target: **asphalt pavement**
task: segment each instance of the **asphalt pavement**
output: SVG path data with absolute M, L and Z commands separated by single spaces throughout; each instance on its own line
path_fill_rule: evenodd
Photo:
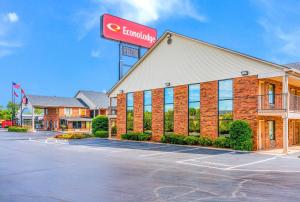
M 10 133 L 0 130 L 0 201 L 81 201 L 85 202 L 94 201 L 204 201 L 300 201 L 299 191 L 300 187 L 300 154 L 286 155 L 275 155 L 196 147 L 152 143 L 123 141 L 94 138 L 67 141 L 54 139 L 54 133 L 50 132 L 24 133 Z

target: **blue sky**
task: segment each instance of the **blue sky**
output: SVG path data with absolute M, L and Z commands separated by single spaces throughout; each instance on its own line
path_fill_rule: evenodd
M 159 36 L 166 30 L 170 30 L 228 48 L 278 63 L 288 63 L 300 61 L 300 1 L 294 0 L 279 1 L 275 0 L 250 0 L 230 1 L 208 0 L 125 0 L 121 1 L 113 0 L 62 0 L 0 0 L 0 105 L 5 105 L 11 97 L 11 82 L 14 81 L 22 85 L 27 94 L 66 96 L 73 96 L 80 89 L 102 91 L 109 90 L 117 80 L 118 50 L 118 43 L 102 39 L 99 34 L 101 13 L 109 13 L 157 28 Z

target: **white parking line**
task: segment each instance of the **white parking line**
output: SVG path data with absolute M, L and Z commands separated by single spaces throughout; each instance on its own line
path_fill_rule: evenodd
M 202 148 L 190 148 L 188 149 L 179 150 L 171 151 L 160 152 L 154 153 L 141 155 L 138 157 L 150 157 L 159 155 L 163 155 L 173 153 L 179 152 L 190 151 L 200 149 Z
M 220 154 L 213 155 L 209 155 L 196 158 L 194 158 L 183 160 L 177 161 L 177 163 L 183 163 L 188 161 L 192 161 L 196 162 L 196 160 L 207 159 L 207 158 L 216 157 L 228 154 L 237 153 L 234 151 L 230 152 L 228 152 Z
M 273 160 L 277 158 L 277 156 L 274 156 L 274 157 L 258 161 L 256 161 L 244 164 L 233 166 L 225 169 L 225 170 L 229 170 L 242 167 L 246 166 L 251 165 L 262 163 L 268 161 Z

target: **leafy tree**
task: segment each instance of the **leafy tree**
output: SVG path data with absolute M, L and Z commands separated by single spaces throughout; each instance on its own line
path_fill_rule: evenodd
M 152 112 L 145 111 L 144 114 L 144 128 L 145 132 L 150 131 L 151 131 L 152 127 Z
M 165 112 L 165 132 L 173 132 L 174 124 L 174 110 L 167 110 L 169 111 Z
M 127 125 L 126 123 L 127 127 L 127 131 L 133 131 L 133 109 L 129 109 L 131 110 L 127 110 Z
M 233 117 L 231 112 L 229 113 L 225 113 L 221 115 L 220 116 L 219 130 L 221 134 L 229 134 L 230 125 L 231 125 Z
M 229 134 L 230 132 L 229 140 L 230 138 L 230 145 L 233 149 L 240 150 L 246 150 L 251 151 L 253 148 L 253 139 L 252 137 L 253 133 L 251 128 L 248 122 L 241 120 L 236 120 L 231 124 Z
M 92 133 L 95 134 L 97 130 L 98 131 L 108 131 L 108 118 L 105 116 L 100 115 L 98 116 L 94 118 L 93 117 L 92 124 Z

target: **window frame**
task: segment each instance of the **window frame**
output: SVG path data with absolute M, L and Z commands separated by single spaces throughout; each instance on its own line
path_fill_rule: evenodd
M 218 80 L 218 102 L 217 100 L 218 107 L 218 113 L 217 111 L 218 121 L 217 128 L 218 133 L 218 137 L 220 136 L 224 136 L 224 135 L 226 136 L 227 134 L 221 134 L 220 131 L 220 120 L 231 121 L 235 120 L 233 119 L 234 105 L 234 85 L 233 87 L 234 83 L 233 78 L 230 78 L 228 79 Z M 232 118 L 230 119 L 220 119 L 220 101 L 222 102 L 223 101 L 231 101 L 232 103 L 232 111 L 231 109 Z M 232 94 L 231 98 L 222 98 L 220 99 L 220 82 L 228 81 L 230 80 L 232 83 Z
M 143 91 L 143 132 L 145 132 L 145 111 L 146 107 L 149 107 L 150 105 L 151 109 L 151 134 L 152 132 L 152 90 L 147 90 Z M 150 104 L 145 104 L 145 98 L 146 92 L 150 92 Z
M 164 88 L 163 99 L 164 100 L 163 111 L 164 115 L 163 113 L 163 133 L 166 134 L 165 127 L 165 118 L 166 114 L 165 109 L 166 109 L 166 105 L 172 105 L 173 107 L 172 106 L 173 110 L 173 131 L 171 132 L 167 132 L 170 133 L 174 133 L 174 87 L 170 86 L 172 87 L 168 87 Z M 173 98 L 171 103 L 167 102 L 166 101 L 166 90 L 168 89 L 172 89 L 173 93 L 172 99 Z
M 134 130 L 134 92 L 129 92 L 127 93 L 126 94 L 126 133 L 131 132 L 135 131 Z M 128 107 L 131 107 L 132 107 L 132 115 L 133 113 L 132 118 L 133 116 L 132 125 L 132 131 L 128 131 Z M 129 106 L 128 103 L 128 95 L 132 95 L 132 106 L 131 105 Z
M 275 84 L 270 83 L 269 85 L 268 83 L 268 103 L 271 105 L 275 105 Z M 272 92 L 270 95 L 270 88 L 272 85 Z M 270 101 L 270 98 L 271 98 L 272 101 Z M 273 96 L 271 97 L 269 96 Z
M 201 87 L 200 83 L 193 83 L 188 85 L 188 134 L 190 137 L 190 104 L 195 103 L 199 103 L 199 112 L 201 109 Z M 190 86 L 195 86 L 198 85 L 199 87 L 199 102 L 198 100 L 196 101 L 190 101 Z M 197 133 L 200 137 L 201 133 L 201 115 L 200 113 L 199 120 L 199 133 Z

